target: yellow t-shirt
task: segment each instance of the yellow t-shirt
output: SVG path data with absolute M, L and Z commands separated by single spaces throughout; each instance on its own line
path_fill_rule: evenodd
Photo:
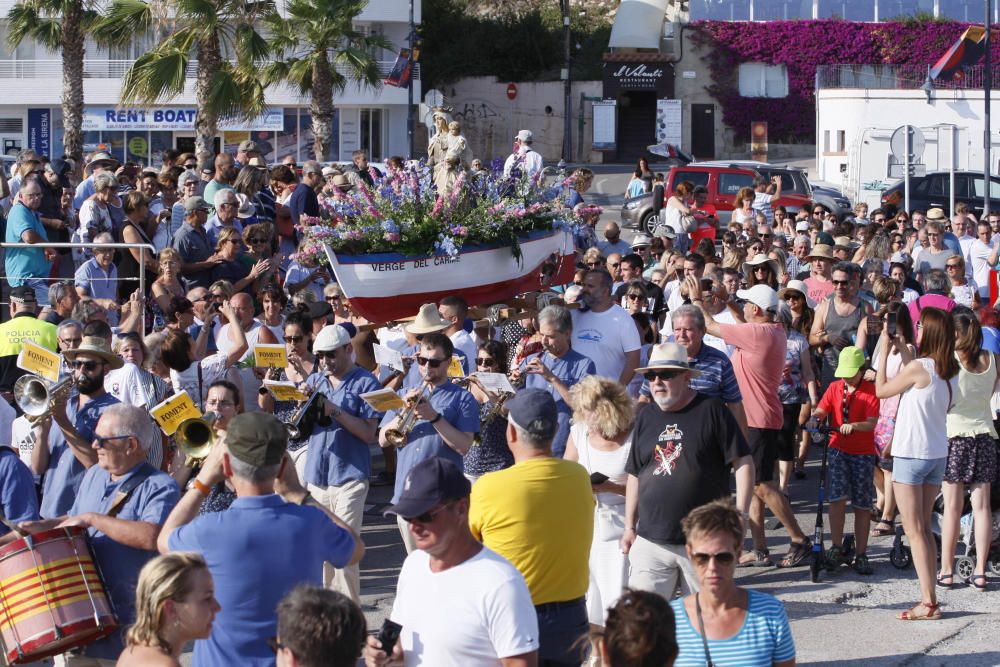
M 577 463 L 548 457 L 525 461 L 503 470 L 483 475 L 473 486 L 471 495 L 470 526 L 473 534 L 489 548 L 511 562 L 525 577 L 534 605 L 575 599 L 586 595 L 589 578 L 588 564 L 593 532 L 595 502 L 587 470 Z

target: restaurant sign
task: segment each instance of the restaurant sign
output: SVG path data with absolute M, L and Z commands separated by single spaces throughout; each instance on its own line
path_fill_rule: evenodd
M 672 68 L 666 62 L 605 62 L 603 66 L 604 70 L 604 97 L 608 97 L 620 91 L 655 91 L 670 96 L 672 86 L 673 74 Z

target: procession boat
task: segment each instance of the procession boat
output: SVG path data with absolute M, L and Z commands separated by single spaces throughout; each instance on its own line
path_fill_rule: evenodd
M 540 268 L 554 253 L 560 259 L 554 285 L 572 281 L 574 247 L 571 233 L 561 229 L 531 231 L 519 237 L 521 258 L 514 258 L 510 245 L 465 245 L 454 255 L 434 255 L 410 256 L 392 253 L 380 253 L 353 255 L 338 254 L 327 243 L 325 251 L 337 282 L 350 302 L 353 311 L 372 322 L 387 322 L 413 316 L 424 303 L 439 302 L 444 296 L 459 295 L 470 305 L 495 304 L 540 287 Z

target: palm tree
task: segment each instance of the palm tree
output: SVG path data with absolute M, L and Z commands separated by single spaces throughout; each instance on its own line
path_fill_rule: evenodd
M 83 77 L 85 50 L 85 36 L 97 20 L 97 13 L 81 0 L 23 0 L 12 6 L 7 15 L 9 29 L 7 41 L 9 47 L 14 50 L 26 39 L 34 40 L 52 51 L 61 50 L 63 81 L 62 103 L 64 134 L 64 152 L 78 160 L 82 159 L 83 151 L 82 117 L 84 101 L 83 88 Z
M 192 54 L 197 58 L 195 90 L 198 113 L 195 124 L 196 150 L 211 152 L 219 121 L 228 118 L 250 119 L 258 117 L 265 110 L 264 87 L 259 77 L 259 70 L 268 56 L 268 45 L 255 26 L 275 12 L 272 0 L 152 0 L 113 0 L 94 32 L 102 44 L 127 44 L 136 36 L 155 30 L 164 37 L 154 48 L 137 58 L 124 77 L 121 96 L 122 103 L 157 104 L 171 99 L 184 92 Z
M 367 35 L 354 29 L 352 22 L 367 4 L 367 0 L 289 0 L 286 4 L 287 18 L 274 14 L 266 19 L 265 24 L 270 34 L 269 45 L 275 60 L 264 69 L 264 80 L 268 85 L 286 82 L 298 88 L 303 95 L 311 94 L 311 113 L 315 155 L 318 160 L 327 159 L 332 144 L 333 92 L 342 92 L 351 80 L 373 90 L 382 84 L 377 60 L 371 54 L 377 49 L 392 49 L 391 43 L 380 35 Z

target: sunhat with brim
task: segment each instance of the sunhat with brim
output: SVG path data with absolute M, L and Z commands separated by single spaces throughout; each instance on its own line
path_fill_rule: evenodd
M 942 208 L 937 207 L 933 207 L 928 210 L 925 215 L 926 221 L 947 221 L 948 218 Z
M 332 185 L 345 192 L 353 189 L 354 185 L 347 176 L 341 173 L 333 175 Z
M 450 322 L 443 319 L 434 303 L 429 303 L 423 305 L 414 321 L 404 327 L 405 332 L 415 335 L 419 335 L 440 332 L 450 326 Z
M 77 348 L 64 351 L 63 356 L 69 361 L 73 361 L 80 355 L 87 355 L 99 357 L 113 369 L 119 369 L 124 365 L 124 361 L 118 356 L 111 352 L 108 344 L 104 338 L 93 336 L 88 336 L 83 338 L 81 345 Z
M 835 243 L 835 248 L 843 248 L 853 250 L 860 246 L 854 242 L 847 236 L 841 236 L 834 239 Z
M 864 352 L 859 348 L 855 346 L 849 346 L 842 349 L 838 358 L 838 364 L 834 374 L 835 378 L 853 378 L 865 365 L 865 359 Z
M 794 279 L 789 281 L 787 285 L 778 292 L 778 297 L 783 300 L 785 295 L 789 291 L 799 292 L 804 298 L 808 306 L 811 308 L 815 308 L 815 301 L 808 295 L 808 287 L 803 281 Z
M 761 253 L 756 255 L 753 259 L 743 263 L 742 267 L 744 276 L 750 276 L 755 267 L 763 264 L 767 264 L 770 266 L 772 273 L 775 277 L 778 277 L 780 273 L 780 265 L 778 261 L 772 259 Z
M 833 250 L 832 246 L 821 244 L 816 244 L 813 248 L 809 255 L 807 256 L 807 260 L 810 260 L 814 258 L 818 258 L 836 261 L 836 259 L 832 253 Z
M 254 217 L 256 214 L 256 208 L 253 202 L 249 198 L 248 196 L 242 193 L 237 193 L 237 197 L 239 205 L 237 213 L 237 218 L 242 219 L 248 219 Z
M 648 371 L 658 371 L 667 370 L 686 371 L 691 373 L 694 378 L 701 374 L 700 370 L 692 366 L 688 358 L 686 348 L 676 343 L 668 342 L 653 346 L 647 365 L 636 369 L 637 373 L 644 373 Z
M 109 153 L 101 151 L 94 154 L 90 162 L 85 166 L 84 171 L 85 176 L 90 176 L 94 167 L 100 165 L 104 166 L 111 169 L 116 169 L 121 163 Z

